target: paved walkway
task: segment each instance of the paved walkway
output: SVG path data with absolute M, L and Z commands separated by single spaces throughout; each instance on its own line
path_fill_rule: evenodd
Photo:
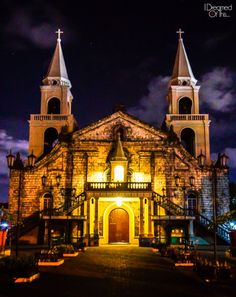
M 31 284 L 15 284 L 10 287 L 0 284 L 0 296 L 49 297 L 115 297 L 163 296 L 167 297 L 170 296 L 193 297 L 210 295 L 216 297 L 234 296 L 235 287 L 233 282 L 225 284 L 205 284 L 193 273 L 191 268 L 176 268 L 170 260 L 154 254 L 150 248 L 143 248 L 128 246 L 109 246 L 105 247 L 88 248 L 86 252 L 73 259 L 66 259 L 64 265 L 57 267 L 40 267 L 41 278 Z

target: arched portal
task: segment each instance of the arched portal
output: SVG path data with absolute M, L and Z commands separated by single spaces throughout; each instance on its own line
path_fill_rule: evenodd
M 191 99 L 187 97 L 184 97 L 180 99 L 179 102 L 179 114 L 191 114 L 192 106 L 192 101 Z
M 129 216 L 126 210 L 125 210 L 121 208 L 116 208 L 111 211 L 109 217 L 109 243 L 118 242 L 129 242 Z
M 181 131 L 181 141 L 186 150 L 193 156 L 195 156 L 195 132 L 190 128 L 186 128 Z
M 48 106 L 47 113 L 50 114 L 60 114 L 60 100 L 58 98 L 55 97 L 51 98 L 48 102 Z
M 56 129 L 54 128 L 49 128 L 45 130 L 44 135 L 44 154 L 46 154 L 50 152 L 52 150 L 54 142 L 58 139 L 58 133 Z

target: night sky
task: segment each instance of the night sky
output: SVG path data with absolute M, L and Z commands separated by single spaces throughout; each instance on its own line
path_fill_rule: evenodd
M 69 1 L 13 1 L 1 0 L 0 48 L 1 74 L 0 111 L 0 201 L 7 201 L 7 193 L 8 173 L 5 157 L 10 148 L 14 153 L 20 150 L 25 158 L 27 156 L 28 122 L 30 114 L 37 114 L 40 110 L 40 84 L 47 71 L 56 43 L 55 31 L 59 28 L 63 29 L 62 45 L 69 78 L 72 84 L 73 104 L 73 113 L 81 127 L 93 122 L 111 113 L 116 104 L 125 104 L 127 111 L 156 126 L 160 127 L 166 111 L 167 82 L 172 72 L 177 46 L 178 37 L 176 33 L 179 27 L 185 32 L 183 39 L 194 75 L 202 86 L 200 91 L 201 113 L 210 113 L 211 123 L 211 147 L 212 159 L 216 158 L 217 153 L 225 151 L 230 158 L 231 180 L 236 181 L 236 55 L 236 3 L 232 1 L 166 1 L 160 2 L 142 1 L 140 6 L 135 2 L 130 1 L 123 6 L 111 0 L 108 6 L 99 1 L 86 1 L 86 6 L 75 6 Z M 215 5 L 232 5 L 232 10 L 223 12 L 228 15 L 211 17 L 204 9 L 204 3 Z

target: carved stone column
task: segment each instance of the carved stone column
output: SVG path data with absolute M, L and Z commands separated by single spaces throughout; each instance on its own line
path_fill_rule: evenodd
M 144 197 L 140 198 L 140 237 L 143 237 L 144 233 L 144 221 L 143 206 L 143 198 Z
M 98 202 L 99 198 L 97 197 L 95 197 L 95 214 L 94 218 L 95 216 L 94 229 L 94 234 L 95 236 L 97 235 L 98 237 Z
M 90 245 L 90 198 L 91 198 L 88 194 L 87 196 L 87 202 L 86 200 L 87 206 L 87 217 L 86 228 L 85 241 L 88 246 Z
M 152 202 L 150 198 L 148 200 L 148 236 L 151 237 L 153 236 L 153 228 L 152 224 L 153 226 L 152 217 Z

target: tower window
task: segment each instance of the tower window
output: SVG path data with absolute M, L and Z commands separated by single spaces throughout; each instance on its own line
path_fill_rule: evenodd
M 181 140 L 182 144 L 189 153 L 193 156 L 195 156 L 195 132 L 190 128 L 186 128 L 182 130 L 181 135 Z
M 51 98 L 48 102 L 48 109 L 47 113 L 50 114 L 60 114 L 60 100 L 58 98 L 55 97 Z
M 116 165 L 118 166 L 115 166 L 114 171 L 114 181 L 117 182 L 123 182 L 124 180 L 124 167 L 120 165 Z
M 192 101 L 191 99 L 187 97 L 184 97 L 180 99 L 179 102 L 179 114 L 191 114 L 192 106 Z
M 58 139 L 58 133 L 56 129 L 54 128 L 49 128 L 45 130 L 44 137 L 44 154 L 46 154 L 50 152 L 52 150 L 54 142 Z

